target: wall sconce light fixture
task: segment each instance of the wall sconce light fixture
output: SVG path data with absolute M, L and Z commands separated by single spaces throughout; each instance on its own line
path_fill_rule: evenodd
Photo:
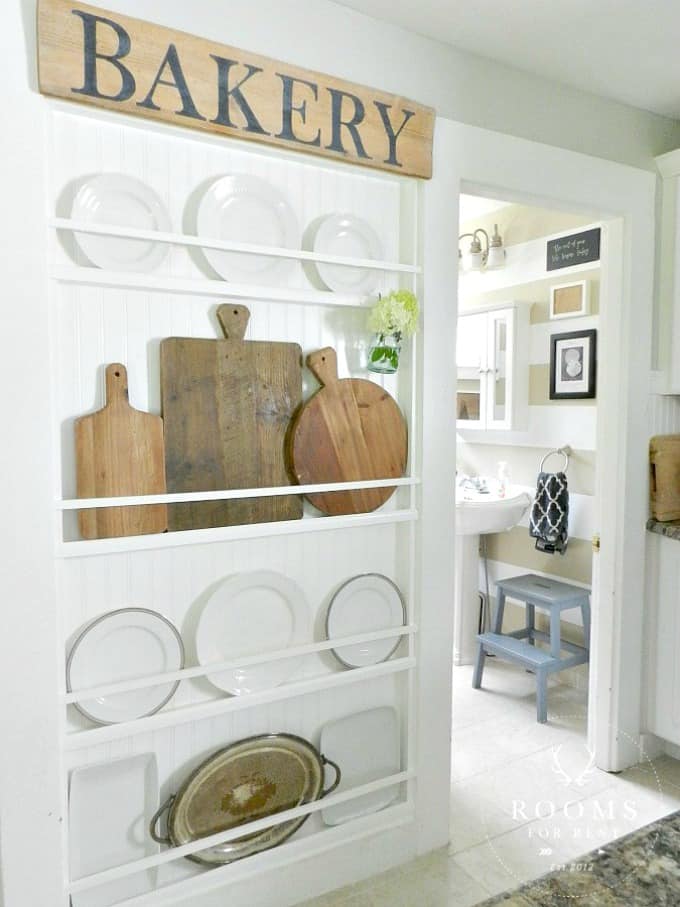
M 478 228 L 471 233 L 464 233 L 459 236 L 459 259 L 463 271 L 480 271 L 504 267 L 506 254 L 501 237 L 498 231 L 498 225 L 494 224 L 494 234 L 489 238 L 488 233 L 482 228 Z M 471 240 L 468 251 L 464 254 L 460 248 L 460 241 L 469 236 Z M 484 236 L 487 248 L 483 249 L 479 235 Z

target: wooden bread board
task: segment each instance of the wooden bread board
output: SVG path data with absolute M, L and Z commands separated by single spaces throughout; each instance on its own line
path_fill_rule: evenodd
M 106 366 L 106 404 L 100 411 L 76 419 L 75 428 L 77 496 L 82 498 L 161 494 L 166 493 L 162 418 L 134 409 L 129 405 L 126 367 L 117 362 Z M 80 532 L 85 539 L 106 538 L 164 532 L 167 528 L 167 508 L 165 504 L 80 510 L 78 514 Z
M 285 440 L 289 424 L 302 399 L 301 348 L 295 343 L 243 340 L 250 314 L 246 306 L 222 304 L 216 313 L 227 339 L 166 338 L 161 343 L 161 392 L 166 441 L 166 476 L 169 493 L 283 486 L 292 484 L 285 465 Z M 297 519 L 302 518 L 302 502 L 299 495 L 172 504 L 169 508 L 169 529 L 173 531 Z
M 656 436 L 650 439 L 650 499 L 652 518 L 664 522 L 676 520 L 680 520 L 680 435 L 674 435 Z
M 291 429 L 289 451 L 292 471 L 300 484 L 343 482 L 400 477 L 404 475 L 407 461 L 407 426 L 397 403 L 382 387 L 372 381 L 361 379 L 338 379 L 336 352 L 331 348 L 326 348 L 307 357 L 308 366 L 323 385 L 301 409 Z M 307 495 L 308 500 L 323 513 L 334 515 L 369 512 L 378 508 L 394 493 L 395 487 L 324 493 Z

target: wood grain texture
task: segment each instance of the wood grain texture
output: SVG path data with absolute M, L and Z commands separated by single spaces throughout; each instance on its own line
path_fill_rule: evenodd
M 298 344 L 243 340 L 250 312 L 245 306 L 221 305 L 217 313 L 226 339 L 167 338 L 161 342 L 161 391 L 166 440 L 166 477 L 169 492 L 198 491 L 283 486 L 292 484 L 285 465 L 285 442 L 289 424 L 302 399 L 301 350 Z M 302 502 L 299 495 L 169 505 L 169 527 L 172 531 L 296 519 L 302 518 Z
M 38 10 L 39 85 L 42 93 L 173 124 L 300 151 L 406 175 L 429 178 L 432 172 L 432 147 L 435 110 L 402 97 L 312 71 L 98 7 L 64 0 L 40 0 Z M 91 51 L 89 69 L 85 62 L 86 44 Z
M 163 424 L 160 417 L 134 409 L 129 405 L 126 367 L 117 362 L 106 367 L 106 405 L 101 410 L 77 419 L 75 425 L 77 494 L 81 498 L 157 494 L 166 493 L 164 459 Z M 106 538 L 164 532 L 167 528 L 167 506 L 163 504 L 80 510 L 78 514 L 80 532 L 85 539 Z
M 292 427 L 289 448 L 292 470 L 300 484 L 355 481 L 400 477 L 404 475 L 407 461 L 407 426 L 397 403 L 382 387 L 366 379 L 338 379 L 336 352 L 331 348 L 326 348 L 307 357 L 307 364 L 323 386 L 302 408 Z M 323 513 L 334 515 L 369 512 L 378 508 L 394 493 L 395 487 L 308 495 L 308 500 Z

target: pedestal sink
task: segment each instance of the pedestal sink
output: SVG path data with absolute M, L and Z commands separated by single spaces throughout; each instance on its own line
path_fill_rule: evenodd
M 456 500 L 456 530 L 455 553 L 456 577 L 454 605 L 454 665 L 473 664 L 476 655 L 479 614 L 479 535 L 507 531 L 520 522 L 531 504 L 531 498 L 526 491 L 515 486 L 509 486 L 504 497 L 500 496 L 497 490 L 498 483 L 490 479 L 484 484 L 492 490 L 485 493 L 466 487 L 457 489 Z

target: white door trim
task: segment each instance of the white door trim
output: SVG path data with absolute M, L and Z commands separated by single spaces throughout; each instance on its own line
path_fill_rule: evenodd
M 644 561 L 647 502 L 646 466 L 648 378 L 651 360 L 656 179 L 652 173 L 472 127 L 439 121 L 436 128 L 449 134 L 451 162 L 436 161 L 437 167 L 452 166 L 458 170 L 460 190 L 538 205 L 588 213 L 603 220 L 602 312 L 600 330 L 598 396 L 597 519 L 602 542 L 598 575 L 597 606 L 594 610 L 591 673 L 592 739 L 599 768 L 617 771 L 640 760 L 638 747 L 641 728 L 642 636 L 644 605 Z

